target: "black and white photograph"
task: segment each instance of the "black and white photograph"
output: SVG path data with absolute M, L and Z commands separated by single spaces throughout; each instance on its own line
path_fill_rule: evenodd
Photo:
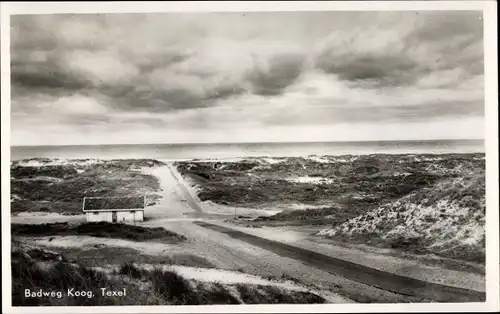
M 357 304 L 452 304 L 498 304 L 498 189 L 498 169 L 487 162 L 496 156 L 487 139 L 497 123 L 497 108 L 485 73 L 497 63 L 487 63 L 486 6 L 478 0 L 476 9 L 439 9 L 435 1 L 426 1 L 430 9 L 360 9 L 352 2 L 352 9 L 296 10 L 258 10 L 258 5 L 224 4 L 206 11 L 194 10 L 119 11 L 120 2 L 113 2 L 118 11 L 68 12 L 10 13 L 2 23 L 2 143 L 2 201 L 2 237 L 9 232 L 2 268 L 8 268 L 9 295 L 3 295 L 13 309 L 55 307 L 178 306 L 223 310 L 229 304 L 232 312 L 249 305 L 353 306 Z

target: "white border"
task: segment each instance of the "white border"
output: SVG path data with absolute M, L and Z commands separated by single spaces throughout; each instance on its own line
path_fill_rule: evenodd
M 471 312 L 499 311 L 499 233 L 498 192 L 499 188 L 498 175 L 498 108 L 497 31 L 497 1 L 384 1 L 308 2 L 304 1 L 270 2 L 224 2 L 220 1 L 208 2 L 185 2 L 66 2 L 62 3 L 50 2 L 41 3 L 37 2 L 1 3 L 1 120 L 1 148 L 2 228 L 2 293 L 2 313 L 86 313 L 90 312 L 109 313 L 165 313 L 169 312 L 182 313 L 217 313 L 288 312 L 292 313 L 305 312 L 313 313 L 362 312 Z M 486 130 L 486 197 L 486 232 L 486 273 L 487 301 L 483 303 L 463 303 L 395 304 L 344 304 L 310 305 L 255 305 L 193 306 L 133 306 L 87 307 L 11 307 L 10 267 L 4 267 L 10 264 L 10 211 L 5 209 L 10 208 L 10 108 L 10 88 L 9 17 L 13 14 L 89 13 L 188 12 L 241 11 L 321 11 L 325 10 L 348 11 L 358 11 L 379 10 L 386 11 L 403 10 L 483 10 L 484 25 Z

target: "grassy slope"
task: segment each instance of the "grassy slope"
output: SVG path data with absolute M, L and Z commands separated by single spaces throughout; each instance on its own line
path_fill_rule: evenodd
M 163 164 L 154 160 L 116 160 L 93 162 L 86 160 L 70 160 L 65 164 L 51 164 L 50 160 L 40 159 L 18 161 L 11 163 L 11 212 L 15 213 L 27 211 L 32 212 L 55 212 L 68 214 L 81 212 L 82 200 L 85 196 L 103 197 L 114 196 L 140 196 L 146 194 L 153 194 L 160 189 L 158 179 L 153 176 L 142 173 L 138 170 L 142 167 L 151 167 Z M 29 162 L 36 162 L 42 165 L 30 166 Z M 152 196 L 150 200 L 158 197 Z
M 465 173 L 459 177 L 446 178 L 431 186 L 410 194 L 392 203 L 388 203 L 336 226 L 322 230 L 319 234 L 351 241 L 371 244 L 385 247 L 400 248 L 421 253 L 432 253 L 443 256 L 480 262 L 484 262 L 485 254 L 485 183 L 484 172 Z
M 152 270 L 144 270 L 130 263 L 123 264 L 119 270 L 111 273 L 67 262 L 63 257 L 56 254 L 48 255 L 51 259 L 40 260 L 24 248 L 17 246 L 12 253 L 12 273 L 13 291 L 12 302 L 14 306 L 29 306 L 44 305 L 57 306 L 96 305 L 180 305 L 262 303 L 325 303 L 324 299 L 313 293 L 297 291 L 290 291 L 271 286 L 249 285 L 251 284 L 225 285 L 214 282 L 201 282 L 194 280 L 189 280 L 172 271 L 165 271 L 159 267 Z M 93 291 L 94 298 L 80 297 L 69 297 L 65 295 L 61 298 L 26 298 L 23 293 L 27 286 L 35 292 L 41 289 L 48 291 L 60 291 L 64 293 L 70 288 L 81 291 Z M 125 297 L 104 297 L 99 293 L 102 286 L 112 290 L 120 290 L 125 287 L 127 292 Z
M 179 265 L 183 266 L 203 268 L 216 268 L 211 262 L 200 256 L 188 253 L 171 253 L 167 255 L 163 254 L 160 255 L 156 254 L 153 255 L 145 254 L 140 251 L 135 249 L 122 247 L 97 245 L 93 247 L 79 248 L 57 247 L 51 247 L 50 250 L 62 254 L 70 261 L 77 262 L 83 266 L 93 267 L 97 265 L 105 265 L 109 264 L 118 265 L 123 263 L 132 262 L 141 264 Z
M 420 155 L 419 159 L 409 155 L 367 155 L 365 156 L 333 156 L 325 157 L 331 162 L 323 163 L 310 159 L 295 157 L 287 158 L 281 163 L 270 163 L 257 159 L 249 159 L 239 162 L 177 162 L 176 165 L 180 173 L 194 181 L 200 188 L 198 195 L 201 200 L 210 200 L 217 203 L 238 206 L 268 206 L 274 203 L 298 203 L 314 205 L 326 205 L 348 207 L 350 212 L 355 211 L 362 214 L 363 208 L 376 206 L 388 201 L 395 200 L 407 194 L 433 184 L 444 176 L 457 175 L 433 170 L 435 155 Z M 480 155 L 453 155 L 449 154 L 440 162 L 445 167 L 454 167 L 454 164 L 462 162 L 473 163 L 476 168 L 485 162 L 474 158 Z M 328 178 L 332 183 L 317 184 L 308 182 L 295 182 L 286 179 L 299 176 L 320 177 Z
M 11 224 L 11 231 L 13 235 L 26 236 L 45 236 L 68 235 L 85 235 L 97 237 L 115 238 L 119 238 L 138 241 L 156 239 L 169 239 L 178 241 L 187 239 L 185 237 L 160 227 L 152 228 L 122 224 L 116 224 L 105 222 L 93 222 L 91 223 L 84 223 L 76 225 L 72 225 L 67 223 L 52 223 L 29 225 L 31 224 Z

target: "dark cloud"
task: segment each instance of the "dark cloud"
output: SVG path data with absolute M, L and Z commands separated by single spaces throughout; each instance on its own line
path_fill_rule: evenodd
M 339 75 L 340 79 L 357 83 L 367 86 L 377 87 L 386 86 L 395 86 L 408 85 L 414 83 L 418 78 L 421 71 L 417 63 L 413 62 L 410 58 L 403 56 L 396 56 L 358 55 L 354 55 L 341 58 L 322 56 L 317 60 L 317 66 L 327 73 Z
M 162 68 L 167 67 L 173 64 L 179 63 L 187 60 L 190 58 L 190 54 L 178 52 L 168 51 L 161 51 L 159 52 L 155 52 L 140 56 L 134 55 L 133 52 L 128 52 L 124 53 L 127 59 L 135 62 L 141 73 L 149 73 L 153 71 L 158 68 Z
M 171 40 L 170 46 L 138 47 L 122 44 L 127 39 L 111 37 L 112 32 L 100 37 L 97 32 L 100 28 L 109 29 L 133 20 L 139 22 L 149 20 L 145 15 L 121 16 L 94 15 L 90 16 L 66 15 L 60 19 L 43 17 L 15 17 L 12 26 L 13 49 L 12 84 L 33 88 L 47 88 L 71 90 L 89 94 L 100 93 L 105 96 L 117 99 L 116 107 L 126 110 L 146 109 L 160 112 L 165 111 L 207 107 L 220 100 L 226 99 L 249 92 L 264 96 L 279 96 L 299 78 L 304 68 L 305 55 L 294 53 L 277 53 L 258 60 L 254 57 L 252 66 L 248 69 L 240 81 L 227 81 L 212 69 L 192 67 L 173 73 L 160 88 L 148 85 L 148 77 L 158 69 L 166 69 L 204 57 L 202 53 L 177 47 L 178 40 Z M 469 49 L 482 38 L 481 24 L 469 15 L 459 14 L 428 14 L 424 12 L 417 20 L 418 27 L 400 38 L 400 43 L 389 42 L 376 50 L 363 43 L 372 33 L 365 34 L 361 32 L 333 38 L 331 45 L 327 45 L 314 59 L 314 66 L 326 73 L 337 75 L 340 79 L 365 88 L 376 88 L 413 85 L 422 77 L 434 70 L 453 69 L 460 66 L 464 67 L 469 75 L 481 75 L 484 64 L 475 50 L 466 55 L 459 52 Z M 94 53 L 104 53 L 137 69 L 137 74 L 120 82 L 108 82 L 97 79 L 80 70 L 76 71 L 63 61 L 72 51 L 84 51 L 88 55 Z M 168 79 L 176 81 L 175 74 L 188 75 L 194 83 L 218 79 L 224 82 L 204 86 L 202 91 L 196 86 L 169 84 Z M 81 29 L 82 33 L 73 38 L 56 28 L 76 24 L 75 30 Z M 422 54 L 428 53 L 431 60 L 419 60 L 412 51 L 419 47 L 429 47 L 433 48 L 425 50 Z M 38 52 L 44 54 L 46 61 L 33 60 L 32 54 Z M 197 36 L 206 36 L 207 32 L 195 26 Z M 113 51 L 103 50 L 114 44 L 117 49 Z
M 54 70 L 36 71 L 23 69 L 19 69 L 19 67 L 13 66 L 11 69 L 11 84 L 18 86 L 35 90 L 50 89 L 61 89 L 67 91 L 76 91 L 91 87 L 90 82 L 74 76 L 65 73 L 61 71 Z
M 239 79 L 226 77 L 210 67 L 197 67 L 196 63 L 205 58 L 203 52 L 175 46 L 178 41 L 174 40 L 167 45 L 154 45 L 150 47 L 131 46 L 121 43 L 126 42 L 126 38 L 112 38 L 109 33 L 104 36 L 94 33 L 100 29 L 109 29 L 127 21 L 128 14 L 121 17 L 108 17 L 104 15 L 90 15 L 86 17 L 74 15 L 63 15 L 59 18 L 18 16 L 13 18 L 12 29 L 13 43 L 11 47 L 13 56 L 11 71 L 12 85 L 30 88 L 34 91 L 52 89 L 49 93 L 56 94 L 58 89 L 88 95 L 100 94 L 117 100 L 109 103 L 114 109 L 131 110 L 151 110 L 157 112 L 208 107 L 216 102 L 249 92 L 259 95 L 278 96 L 300 76 L 304 59 L 303 55 L 289 53 L 259 57 Z M 90 67 L 80 64 L 79 58 L 94 58 L 94 56 L 104 57 L 102 67 L 108 66 L 111 57 L 124 67 L 128 66 L 137 69 L 137 73 L 120 81 L 106 81 L 107 77 L 101 77 L 97 58 Z M 149 80 L 159 69 L 172 70 L 162 86 L 152 86 Z M 73 38 L 59 27 L 69 26 L 82 31 Z M 177 85 L 186 78 L 203 85 L 201 91 L 199 86 Z M 134 16 L 132 20 L 148 20 L 143 16 Z M 179 69 L 179 64 L 191 64 L 196 65 Z M 207 33 L 198 28 L 197 36 Z M 35 60 L 35 54 L 41 55 L 43 60 Z M 204 84 L 204 82 L 216 81 L 216 83 Z
M 108 104 L 118 110 L 122 110 L 166 112 L 176 110 L 208 107 L 218 100 L 241 94 L 246 91 L 243 87 L 230 82 L 221 84 L 212 88 L 205 90 L 200 94 L 188 86 L 181 88 L 172 88 L 168 86 L 157 88 L 147 84 L 147 78 L 153 70 L 161 66 L 170 65 L 187 59 L 179 55 L 177 58 L 151 61 L 146 65 L 142 65 L 141 72 L 136 76 L 119 83 L 115 82 L 92 81 L 86 77 L 67 68 L 64 64 L 50 61 L 34 62 L 28 62 L 23 63 L 19 60 L 14 63 L 11 68 L 11 82 L 15 97 L 18 91 L 44 93 L 55 96 L 62 94 L 75 93 L 91 96 L 100 95 L 114 100 Z M 201 73 L 189 73 L 198 77 L 201 81 L 210 79 L 209 75 Z
M 238 86 L 222 86 L 212 89 L 201 94 L 196 93 L 188 88 L 168 89 L 163 90 L 159 89 L 139 87 L 130 85 L 120 87 L 112 86 L 101 87 L 98 91 L 105 96 L 115 100 L 110 106 L 117 110 L 128 111 L 144 111 L 160 113 L 171 112 L 177 110 L 184 110 L 210 107 L 218 100 L 225 99 L 245 92 L 244 89 Z
M 11 47 L 11 83 L 14 88 L 19 87 L 30 89 L 34 92 L 42 90 L 59 90 L 74 91 L 89 87 L 90 82 L 83 78 L 76 76 L 72 73 L 66 71 L 60 64 L 60 59 L 61 55 L 55 50 L 48 50 L 37 48 L 27 49 L 29 48 L 19 48 Z
M 459 68 L 464 70 L 469 75 L 463 79 L 476 75 L 482 75 L 484 71 L 482 44 L 483 34 L 481 12 L 415 12 L 414 16 L 399 16 L 408 19 L 414 25 L 406 34 L 403 27 L 401 33 L 392 32 L 381 33 L 387 37 L 376 40 L 372 39 L 378 35 L 370 31 L 340 32 L 336 35 L 329 38 L 327 44 L 316 58 L 315 66 L 326 73 L 337 75 L 341 79 L 349 82 L 358 83 L 365 87 L 404 86 L 409 86 L 416 83 L 420 78 L 435 71 L 450 70 Z
M 230 85 L 226 85 L 220 86 L 212 90 L 208 91 L 208 92 L 203 99 L 203 100 L 207 101 L 216 100 L 221 100 L 226 99 L 246 93 L 248 90 L 244 87 L 237 84 L 232 84 L 234 85 L 228 84 Z
M 271 96 L 280 95 L 284 89 L 293 83 L 298 78 L 301 73 L 304 60 L 304 56 L 297 54 L 286 54 L 275 56 L 268 60 L 267 68 L 258 65 L 257 61 L 255 67 L 248 73 L 247 77 L 252 85 L 252 90 L 256 95 Z
M 476 117 L 484 115 L 483 92 L 484 69 L 481 12 L 437 12 L 313 12 L 236 14 L 112 14 L 11 16 L 11 63 L 12 111 L 17 121 L 31 121 L 27 124 L 19 123 L 20 129 L 43 123 L 90 126 L 136 125 L 160 129 L 164 126 L 195 129 L 214 128 L 233 123 L 254 123 L 261 126 L 280 124 L 299 126 L 305 124 L 414 122 L 439 117 Z

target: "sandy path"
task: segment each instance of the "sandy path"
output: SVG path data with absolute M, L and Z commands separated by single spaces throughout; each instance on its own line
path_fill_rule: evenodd
M 244 207 L 236 207 L 217 204 L 210 201 L 201 201 L 197 195 L 196 187 L 195 187 L 182 176 L 172 164 L 169 164 L 170 173 L 175 180 L 174 184 L 178 185 L 178 187 L 185 196 L 187 196 L 187 202 L 197 213 L 203 213 L 203 217 L 222 217 L 226 218 L 238 215 L 243 215 L 256 217 L 260 216 L 273 215 L 278 213 L 282 210 L 259 209 Z M 169 181 L 171 178 L 166 177 L 161 180 Z
M 145 216 L 146 220 L 156 220 L 166 218 L 185 218 L 193 215 L 193 210 L 192 206 L 194 202 L 190 196 L 179 189 L 179 184 L 172 172 L 169 166 L 162 166 L 164 167 L 150 168 L 145 168 L 141 171 L 145 173 L 150 174 L 159 178 L 162 198 L 156 205 L 148 207 L 145 211 Z

